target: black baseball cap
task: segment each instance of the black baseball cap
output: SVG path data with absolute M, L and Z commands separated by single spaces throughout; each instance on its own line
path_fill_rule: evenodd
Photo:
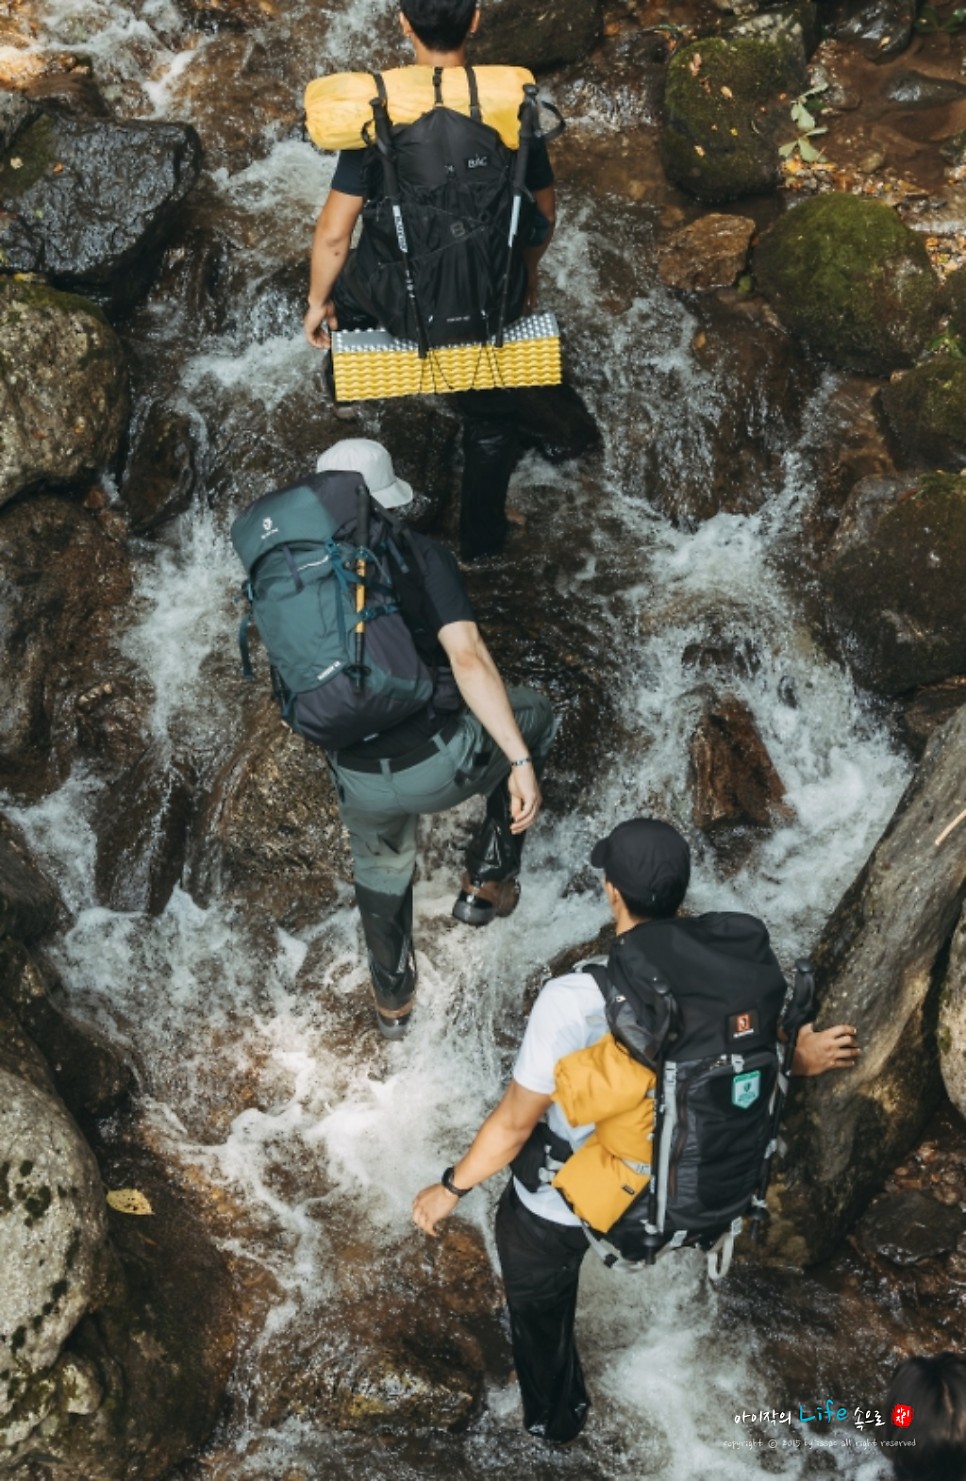
M 608 836 L 594 844 L 590 861 L 593 867 L 603 869 L 606 877 L 625 897 L 647 908 L 648 912 L 660 917 L 673 915 L 684 898 L 690 878 L 690 850 L 686 841 L 674 827 L 656 819 L 636 818 L 617 825 Z

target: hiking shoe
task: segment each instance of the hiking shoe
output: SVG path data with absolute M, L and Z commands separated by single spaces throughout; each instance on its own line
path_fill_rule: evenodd
M 515 878 L 501 880 L 481 881 L 464 873 L 460 893 L 453 907 L 452 914 L 458 920 L 471 926 L 485 926 L 497 917 L 506 917 L 512 914 L 520 898 L 520 882 Z
M 373 997 L 377 1025 L 383 1037 L 389 1040 L 400 1040 L 406 1036 L 409 1029 L 415 998 L 414 994 L 400 1007 L 392 1008 L 381 1002 L 373 989 Z

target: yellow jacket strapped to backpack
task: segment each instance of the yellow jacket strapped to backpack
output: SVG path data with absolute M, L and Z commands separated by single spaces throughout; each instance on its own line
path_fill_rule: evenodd
M 340 73 L 311 81 L 305 92 L 306 125 L 311 139 L 322 150 L 364 148 L 363 127 L 372 121 L 372 102 L 376 95 L 376 85 L 371 73 Z M 506 66 L 482 66 L 473 68 L 477 81 L 483 122 L 495 129 L 508 149 L 517 150 L 519 143 L 519 109 L 524 97 L 523 86 L 535 80 L 529 69 Z M 388 70 L 382 73 L 387 92 L 389 118 L 394 125 L 402 125 L 414 122 L 434 106 L 433 67 L 412 66 Z M 466 73 L 462 67 L 443 68 L 441 82 L 443 106 L 470 117 L 469 91 Z
M 554 1097 L 573 1127 L 594 1123 L 595 1130 L 586 1142 L 570 1157 L 552 1181 L 579 1217 L 594 1229 L 606 1233 L 649 1182 L 649 1174 L 637 1172 L 629 1164 L 650 1164 L 655 1099 L 647 1093 L 654 1088 L 655 1074 L 632 1058 L 610 1033 L 592 1046 L 566 1056 L 556 1063 Z

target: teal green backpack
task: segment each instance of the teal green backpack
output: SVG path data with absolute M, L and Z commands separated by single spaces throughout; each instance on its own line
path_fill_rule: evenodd
M 409 578 L 422 559 L 404 527 L 372 500 L 358 473 L 325 471 L 254 501 L 231 525 L 231 539 L 249 577 L 242 589 L 248 605 L 239 636 L 245 678 L 253 678 L 248 642 L 248 626 L 254 620 L 268 656 L 273 689 L 287 723 L 298 733 L 332 752 L 370 738 L 417 713 L 433 700 L 435 675 L 419 653 L 400 607 L 392 577 L 393 564 Z

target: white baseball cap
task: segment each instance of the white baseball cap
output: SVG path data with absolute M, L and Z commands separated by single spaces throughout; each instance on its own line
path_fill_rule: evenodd
M 413 501 L 413 489 L 409 484 L 395 475 L 391 458 L 387 450 L 378 441 L 362 438 L 342 439 L 322 453 L 317 460 L 316 471 L 351 471 L 362 475 L 372 497 L 386 509 L 406 506 Z

